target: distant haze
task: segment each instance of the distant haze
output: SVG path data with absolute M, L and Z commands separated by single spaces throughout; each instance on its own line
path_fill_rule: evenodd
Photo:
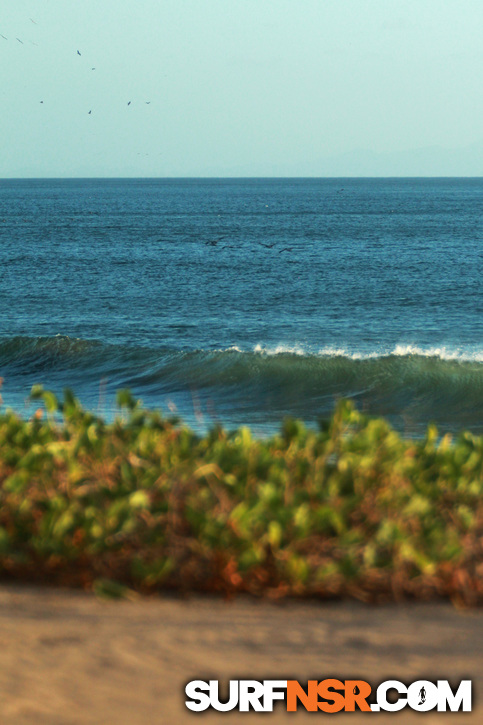
M 79 4 L 62 0 L 4 0 L 0 13 L 0 49 L 2 80 L 0 88 L 0 177 L 333 176 L 483 176 L 483 41 L 483 0 L 101 0 L 82 0 Z

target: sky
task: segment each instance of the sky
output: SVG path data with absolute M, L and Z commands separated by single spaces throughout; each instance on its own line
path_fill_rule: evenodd
M 0 71 L 0 178 L 27 177 L 384 176 L 483 176 L 483 0 L 101 0 L 3 0 L 0 12 Z

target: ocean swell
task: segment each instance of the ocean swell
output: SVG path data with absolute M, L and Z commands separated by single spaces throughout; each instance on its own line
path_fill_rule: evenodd
M 24 397 L 30 385 L 37 381 L 55 389 L 71 387 L 88 401 L 94 400 L 102 380 L 109 394 L 122 387 L 130 387 L 150 406 L 163 405 L 169 397 L 186 416 L 194 393 L 200 397 L 201 404 L 209 402 L 217 410 L 222 421 L 231 424 L 246 423 L 273 424 L 286 414 L 295 415 L 310 422 L 329 412 L 337 398 L 350 397 L 370 413 L 387 415 L 397 426 L 410 430 L 422 430 L 431 419 L 448 429 L 467 427 L 477 430 L 483 429 L 483 351 L 398 344 L 389 350 L 353 350 L 349 347 L 326 347 L 307 352 L 302 346 L 268 345 L 246 350 L 239 346 L 216 350 L 185 350 L 134 346 L 56 336 L 4 338 L 0 340 L 0 374 L 5 379 L 4 391 L 15 402 L 15 395 Z

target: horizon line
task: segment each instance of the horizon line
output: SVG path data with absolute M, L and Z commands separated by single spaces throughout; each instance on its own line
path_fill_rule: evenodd
M 479 175 L 363 175 L 355 175 L 347 176 L 341 175 L 317 176 L 313 175 L 305 176 L 284 176 L 246 175 L 232 176 L 226 175 L 216 176 L 212 175 L 206 176 L 103 176 L 17 176 L 0 177 L 0 181 L 11 181 L 78 180 L 199 180 L 305 180 L 309 179 L 318 180 L 357 180 L 364 179 L 371 180 L 418 179 L 483 179 L 483 174 Z

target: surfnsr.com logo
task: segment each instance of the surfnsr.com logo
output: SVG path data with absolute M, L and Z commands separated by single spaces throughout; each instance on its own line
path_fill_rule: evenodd
M 320 680 L 310 680 L 304 685 L 295 680 L 231 680 L 224 697 L 220 691 L 219 680 L 194 680 L 185 685 L 186 707 L 193 712 L 201 712 L 210 708 L 222 712 L 237 710 L 241 712 L 272 712 L 278 701 L 283 701 L 288 712 L 301 710 L 331 714 L 343 711 L 350 712 L 396 712 L 408 707 L 419 712 L 428 712 L 434 710 L 441 712 L 472 711 L 472 680 L 463 680 L 453 689 L 447 680 L 430 681 L 418 680 L 407 685 L 397 680 L 384 681 L 374 690 L 368 682 L 361 680 L 324 679 Z

